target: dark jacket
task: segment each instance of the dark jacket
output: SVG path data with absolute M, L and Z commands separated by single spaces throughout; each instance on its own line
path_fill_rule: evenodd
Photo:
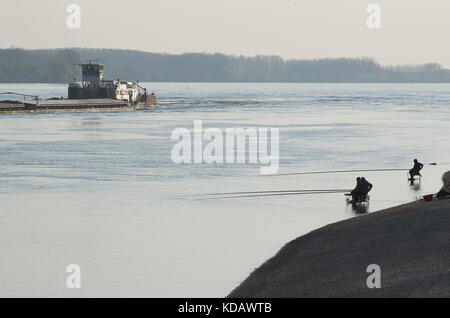
M 416 163 L 415 163 L 413 168 L 410 170 L 414 172 L 419 172 L 423 169 L 424 165 L 422 163 L 418 162 Z
M 361 188 L 363 193 L 366 194 L 367 194 L 372 190 L 373 186 L 372 184 L 365 179 L 361 179 Z
M 361 178 L 358 182 L 356 188 L 351 192 L 353 193 L 357 193 L 361 194 L 366 195 L 370 192 L 373 187 L 373 185 L 365 179 Z

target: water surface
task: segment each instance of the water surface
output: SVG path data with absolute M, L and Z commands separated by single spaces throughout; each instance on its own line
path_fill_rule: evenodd
M 346 205 L 342 194 L 253 198 L 221 200 L 202 200 L 189 195 L 201 193 L 267 190 L 352 188 L 358 173 L 281 177 L 260 177 L 259 165 L 223 165 L 173 164 L 170 155 L 174 143 L 170 138 L 172 131 L 180 127 L 193 129 L 194 120 L 202 120 L 205 127 L 229 128 L 234 127 L 280 127 L 280 173 L 348 169 L 408 168 L 416 157 L 425 163 L 450 161 L 450 147 L 445 134 L 449 120 L 450 86 L 441 84 L 339 84 L 145 83 L 146 87 L 158 95 L 160 107 L 156 110 L 132 112 L 0 115 L 0 296 L 111 296 L 162 297 L 224 297 L 256 268 L 289 241 L 321 226 L 355 216 L 355 212 Z M 405 172 L 371 172 L 363 174 L 374 184 L 370 212 L 414 200 L 418 195 L 437 191 L 440 186 L 440 177 L 449 165 L 426 166 L 420 190 L 409 187 Z M 30 84 L 0 84 L 0 92 L 13 91 L 39 95 L 45 98 L 66 95 L 66 85 Z M 66 266 L 73 263 L 82 265 L 82 287 L 79 291 L 66 289 Z

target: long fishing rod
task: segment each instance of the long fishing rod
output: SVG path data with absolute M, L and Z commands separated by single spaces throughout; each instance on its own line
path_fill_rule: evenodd
M 301 193 L 299 192 L 305 193 L 326 192 L 348 192 L 352 190 L 346 189 L 323 189 L 313 190 L 307 189 L 303 189 L 301 190 L 276 190 L 272 191 L 268 190 L 264 191 L 252 191 L 232 192 L 214 193 L 198 194 L 198 196 L 207 196 L 226 195 L 247 194 L 254 194 L 275 193 Z
M 408 171 L 411 169 L 392 168 L 388 168 L 386 169 L 366 169 L 346 170 L 342 170 L 320 171 L 307 172 L 291 173 L 282 174 L 264 175 L 261 176 L 265 177 L 283 176 L 304 175 L 327 174 L 347 173 L 360 172 L 378 172 L 399 171 Z M 439 163 L 439 164 L 435 162 L 436 163 L 431 163 L 427 164 L 433 166 L 449 164 L 450 163 Z
M 207 198 L 210 199 L 216 200 L 219 199 L 229 199 L 244 198 L 261 197 L 278 196 L 299 195 L 306 195 L 327 194 L 335 194 L 347 192 L 348 191 L 340 191 L 338 192 L 304 192 L 284 193 L 280 193 L 262 194 L 250 195 L 232 196 L 228 196 L 213 198 Z
M 300 175 L 304 175 L 325 174 L 345 173 L 360 172 L 373 172 L 394 171 L 407 171 L 410 169 L 362 169 L 358 170 L 342 170 L 322 171 L 305 172 L 293 173 L 280 174 L 266 175 L 261 175 L 264 176 L 269 176 L 267 177 L 276 176 L 283 176 Z

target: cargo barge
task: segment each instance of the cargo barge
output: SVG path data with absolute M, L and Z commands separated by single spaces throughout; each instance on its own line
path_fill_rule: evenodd
M 73 81 L 68 88 L 68 98 L 64 99 L 54 98 L 42 100 L 37 96 L 28 95 L 19 93 L 9 92 L 0 93 L 0 95 L 15 95 L 24 97 L 24 101 L 10 100 L 0 101 L 0 114 L 21 113 L 75 112 L 125 111 L 157 107 L 157 102 L 156 97 L 153 93 L 148 94 L 147 89 L 142 87 L 136 82 L 126 82 L 118 80 L 104 80 L 104 66 L 101 64 L 94 64 L 90 62 L 87 64 L 80 64 L 82 71 L 82 82 Z

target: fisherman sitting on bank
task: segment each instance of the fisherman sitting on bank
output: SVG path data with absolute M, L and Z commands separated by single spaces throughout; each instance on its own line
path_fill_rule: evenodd
M 441 190 L 436 194 L 436 198 L 439 200 L 444 199 L 449 199 L 450 197 L 450 171 L 447 171 L 442 177 L 443 186 Z
M 414 166 L 409 172 L 410 176 L 410 180 L 412 184 L 414 181 L 414 177 L 417 176 L 422 176 L 420 172 L 423 168 L 425 166 L 416 159 L 414 159 Z
M 358 177 L 357 180 L 357 184 L 355 188 L 351 193 L 352 198 L 353 202 L 362 202 L 366 200 L 367 198 L 368 193 L 372 190 L 373 187 L 374 186 L 363 177 Z

